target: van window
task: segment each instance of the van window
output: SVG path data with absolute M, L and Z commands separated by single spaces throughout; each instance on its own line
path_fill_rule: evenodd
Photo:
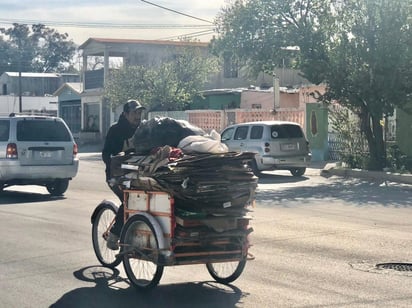
M 283 124 L 281 125 L 272 125 L 271 128 L 271 136 L 273 139 L 292 138 L 300 138 L 304 136 L 301 127 L 297 125 L 291 124 Z
M 232 138 L 234 130 L 234 128 L 229 128 L 223 132 L 221 136 L 221 139 L 222 141 L 229 140 Z
M 250 135 L 250 139 L 261 139 L 263 135 L 263 126 L 252 126 Z
M 10 122 L 7 120 L 0 120 L 0 141 L 8 141 L 9 137 L 9 132 Z
M 249 127 L 247 126 L 241 126 L 237 128 L 234 136 L 234 140 L 242 140 L 246 139 Z
M 22 120 L 17 123 L 17 140 L 20 141 L 71 141 L 70 133 L 66 127 L 61 121 L 39 120 L 34 121 L 30 120 Z

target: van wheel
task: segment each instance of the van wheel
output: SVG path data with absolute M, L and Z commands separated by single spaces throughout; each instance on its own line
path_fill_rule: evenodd
M 301 168 L 296 168 L 290 169 L 291 174 L 294 176 L 301 176 L 305 173 L 306 169 L 305 167 Z
M 251 169 L 255 176 L 259 177 L 261 175 L 261 171 L 258 169 L 256 161 L 254 159 L 252 160 L 248 163 L 250 169 Z
M 62 196 L 67 189 L 69 184 L 69 179 L 58 179 L 51 183 L 46 185 L 46 187 L 49 193 L 53 196 Z

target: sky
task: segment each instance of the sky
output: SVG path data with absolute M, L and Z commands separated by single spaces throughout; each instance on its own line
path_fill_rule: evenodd
M 227 4 L 229 0 L 153 0 L 149 1 L 135 0 L 72 0 L 68 1 L 60 0 L 1 0 L 0 13 L 0 27 L 11 28 L 13 23 L 26 24 L 30 25 L 40 23 L 44 24 L 50 28 L 56 29 L 60 34 L 65 33 L 69 35 L 68 39 L 79 45 L 83 43 L 90 37 L 105 38 L 138 39 L 146 39 L 150 40 L 169 39 L 175 40 L 182 36 L 192 37 L 203 42 L 209 41 L 212 37 L 213 21 L 221 9 Z M 170 9 L 194 17 L 193 18 L 170 11 Z

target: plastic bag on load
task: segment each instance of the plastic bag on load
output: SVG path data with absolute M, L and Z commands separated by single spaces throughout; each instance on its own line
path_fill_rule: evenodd
M 220 138 L 220 134 L 219 134 L 213 129 L 210 135 L 198 136 L 190 136 L 186 137 L 179 142 L 178 147 L 185 153 L 212 153 L 210 154 L 226 153 L 229 151 L 227 146 L 221 142 Z
M 133 138 L 134 147 L 137 154 L 148 155 L 153 149 L 167 145 L 174 147 L 177 147 L 180 141 L 187 136 L 197 135 L 201 136 L 206 135 L 205 131 L 198 127 L 191 124 L 187 121 L 183 120 L 178 120 L 167 117 L 155 117 L 155 118 L 142 122 L 135 132 Z

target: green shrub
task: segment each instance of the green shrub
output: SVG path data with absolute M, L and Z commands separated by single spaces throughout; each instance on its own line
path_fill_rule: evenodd
M 406 155 L 402 153 L 398 145 L 393 145 L 387 148 L 387 165 L 390 171 L 395 172 L 404 173 L 410 170 L 410 164 L 409 166 L 410 161 Z

